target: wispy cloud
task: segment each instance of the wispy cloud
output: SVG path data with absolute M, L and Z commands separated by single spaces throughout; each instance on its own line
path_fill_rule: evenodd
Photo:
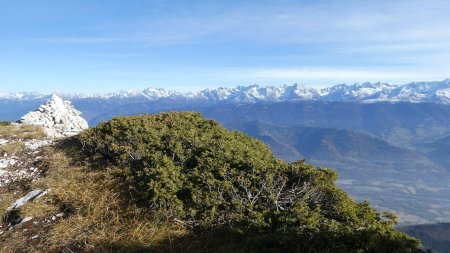
M 75 73 L 71 79 L 87 83 L 96 76 L 96 83 L 128 83 L 132 82 L 175 85 L 181 83 L 191 86 L 199 84 L 212 85 L 223 83 L 235 84 L 260 83 L 306 82 L 312 84 L 365 81 L 387 81 L 400 83 L 419 80 L 436 80 L 448 78 L 450 74 L 450 5 L 449 0 L 387 0 L 373 1 L 347 0 L 337 1 L 319 0 L 311 1 L 285 0 L 231 1 L 138 1 L 106 3 L 108 1 L 75 1 L 69 6 L 63 1 L 48 1 L 47 5 L 36 4 L 31 7 L 18 4 L 24 12 L 20 19 L 5 9 L 0 10 L 0 26 L 7 23 L 0 39 L 1 67 L 10 79 L 30 83 L 39 78 L 42 84 L 58 78 L 56 72 L 60 74 L 56 83 L 67 81 L 67 73 Z M 23 79 L 32 75 L 13 74 L 15 69 L 36 72 L 32 81 Z M 107 71 L 116 75 L 98 74 Z
M 247 69 L 236 69 L 224 70 L 216 73 L 219 76 L 232 76 L 237 79 L 252 80 L 256 82 L 270 83 L 291 82 L 294 80 L 301 83 L 325 84 L 346 83 L 361 82 L 370 81 L 375 82 L 379 81 L 384 82 L 389 82 L 404 83 L 413 81 L 430 80 L 441 80 L 449 77 L 436 72 L 424 70 L 411 69 L 410 71 L 400 70 L 365 70 L 338 68 L 263 68 L 261 69 L 253 68 Z
M 401 0 L 397 1 L 342 1 L 331 3 L 327 1 L 300 2 L 291 2 L 281 1 L 277 4 L 266 5 L 252 2 L 246 2 L 226 8 L 220 8 L 216 6 L 193 9 L 182 12 L 175 12 L 162 16 L 141 19 L 118 33 L 113 27 L 109 27 L 112 36 L 88 36 L 50 37 L 37 39 L 42 42 L 75 44 L 130 43 L 157 45 L 196 43 L 225 43 L 236 42 L 267 43 L 271 44 L 326 43 L 331 47 L 335 44 L 344 43 L 359 44 L 363 47 L 384 50 L 389 46 L 394 50 L 403 50 L 407 48 L 411 50 L 424 50 L 433 43 L 440 42 L 434 46 L 445 48 L 450 42 L 450 20 L 448 16 L 450 5 L 447 1 L 433 0 L 429 1 L 411 0 Z

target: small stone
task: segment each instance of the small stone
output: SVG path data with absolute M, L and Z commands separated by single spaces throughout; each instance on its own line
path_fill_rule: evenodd
M 30 239 L 35 240 L 39 238 L 39 235 L 35 235 L 30 238 Z
M 25 223 L 32 220 L 34 218 L 32 217 L 26 217 L 22 219 L 21 223 Z
M 9 211 L 17 209 L 24 205 L 26 203 L 42 196 L 47 192 L 45 191 L 40 189 L 36 189 L 36 190 L 30 192 L 23 197 L 15 201 L 8 209 Z

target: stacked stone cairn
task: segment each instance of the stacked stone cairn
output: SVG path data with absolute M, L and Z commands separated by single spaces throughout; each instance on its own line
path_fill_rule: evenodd
M 86 120 L 81 117 L 81 112 L 77 110 L 71 105 L 70 101 L 63 101 L 60 97 L 53 95 L 51 99 L 34 111 L 28 113 L 21 118 L 18 123 L 21 124 L 27 124 L 39 126 L 43 128 L 47 134 L 49 138 L 59 138 L 72 136 L 77 134 L 83 130 L 88 128 L 88 124 Z

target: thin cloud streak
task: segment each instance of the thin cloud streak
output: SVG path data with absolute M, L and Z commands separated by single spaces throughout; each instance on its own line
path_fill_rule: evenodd
M 339 43 L 350 42 L 373 43 L 421 40 L 430 41 L 450 39 L 450 20 L 446 17 L 450 8 L 448 4 L 443 5 L 441 1 L 413 1 L 377 2 L 368 2 L 368 6 L 351 4 L 352 1 L 343 1 L 343 5 L 338 5 L 332 8 L 325 8 L 321 5 L 305 5 L 299 4 L 287 9 L 285 5 L 275 6 L 271 8 L 263 8 L 257 5 L 249 4 L 228 9 L 220 14 L 214 13 L 200 16 L 183 14 L 179 16 L 175 15 L 139 22 L 125 34 L 106 37 L 57 37 L 42 39 L 43 41 L 59 43 L 160 43 L 179 44 L 201 41 L 206 38 L 217 37 L 218 40 L 233 41 L 262 41 L 268 43 Z
M 335 83 L 346 82 L 361 82 L 370 81 L 375 82 L 379 81 L 386 82 L 399 82 L 397 83 L 413 81 L 438 80 L 448 78 L 448 76 L 443 76 L 437 73 L 413 70 L 409 71 L 383 70 L 361 70 L 349 69 L 327 68 L 288 68 L 284 69 L 278 68 L 270 69 L 242 69 L 226 70 L 217 73 L 217 75 L 230 76 L 237 78 L 252 80 L 262 80 L 270 83 L 286 80 L 297 80 L 297 82 L 307 82 L 318 83 L 326 81 L 334 81 Z

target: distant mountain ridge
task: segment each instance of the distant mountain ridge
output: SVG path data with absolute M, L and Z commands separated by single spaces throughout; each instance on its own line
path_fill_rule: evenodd
M 426 224 L 410 226 L 400 227 L 399 230 L 404 232 L 421 240 L 424 247 L 432 249 L 431 253 L 443 253 L 450 252 L 450 223 L 437 223 L 435 224 Z
M 357 83 L 352 85 L 342 84 L 335 85 L 331 87 L 318 89 L 299 84 L 275 86 L 264 86 L 254 85 L 229 88 L 206 89 L 198 92 L 187 92 L 183 93 L 178 91 L 166 90 L 162 88 L 149 88 L 141 90 L 136 90 L 120 91 L 104 94 L 85 94 L 81 93 L 71 94 L 58 94 L 67 99 L 86 99 L 90 98 L 103 99 L 122 99 L 144 101 L 176 101 L 179 103 L 244 103 L 267 102 L 275 102 L 297 100 L 351 101 L 370 102 L 428 102 L 450 104 L 450 79 L 446 79 L 442 81 L 420 82 L 415 82 L 403 85 L 397 85 L 379 82 L 375 83 L 366 82 L 364 83 Z M 20 100 L 41 99 L 51 94 L 22 92 L 23 93 L 8 93 L 0 94 L 0 99 Z

